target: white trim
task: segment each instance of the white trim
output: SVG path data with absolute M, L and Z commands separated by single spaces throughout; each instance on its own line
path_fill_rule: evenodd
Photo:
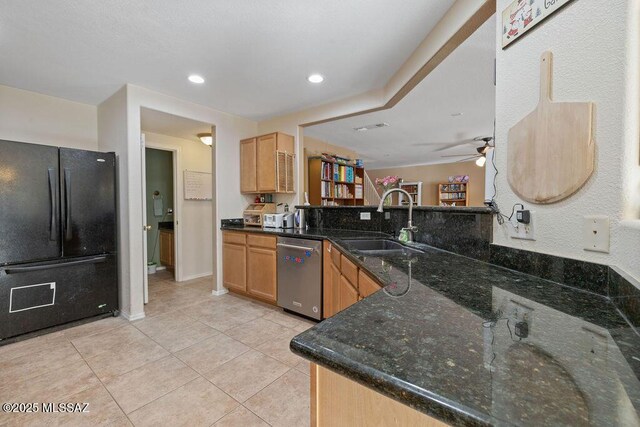
M 227 288 L 224 288 L 220 290 L 213 290 L 212 293 L 213 296 L 221 296 L 230 292 L 228 290 Z
M 192 280 L 204 277 L 210 276 L 214 273 L 210 272 L 205 272 L 207 273 L 200 273 L 188 276 L 182 278 L 182 280 L 175 280 L 179 282 L 185 281 Z
M 146 317 L 145 313 L 144 312 L 136 314 L 137 315 L 131 315 L 128 313 L 124 311 L 121 311 L 120 315 L 127 320 L 131 322 L 132 321 L 134 321 L 142 319 Z

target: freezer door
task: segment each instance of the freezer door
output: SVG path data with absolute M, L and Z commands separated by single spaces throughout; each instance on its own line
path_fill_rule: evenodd
M 63 255 L 67 257 L 72 256 L 80 256 L 116 252 L 115 155 L 111 153 L 103 153 L 72 149 L 60 148 L 61 215 L 62 229 Z
M 100 255 L 66 260 L 16 265 L 0 268 L 0 340 L 85 318 L 118 310 L 117 265 L 115 255 Z
M 57 258 L 61 256 L 59 217 L 58 152 L 58 148 L 39 145 L 0 140 L 0 265 L 19 263 L 36 260 Z

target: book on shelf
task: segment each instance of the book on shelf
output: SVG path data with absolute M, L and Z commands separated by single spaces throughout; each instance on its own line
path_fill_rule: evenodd
M 450 193 L 440 193 L 440 199 L 443 200 L 457 200 L 466 199 L 466 192 L 456 193 L 448 192 Z
M 355 187 L 355 198 L 358 199 L 363 199 L 363 185 L 359 184 L 356 184 Z

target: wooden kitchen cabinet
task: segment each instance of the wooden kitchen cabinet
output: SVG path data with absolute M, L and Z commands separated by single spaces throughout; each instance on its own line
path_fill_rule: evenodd
M 277 259 L 275 250 L 249 246 L 247 252 L 247 293 L 275 303 L 277 299 L 277 275 L 276 271 Z
M 365 298 L 370 295 L 381 289 L 381 287 L 378 282 L 371 278 L 365 273 L 360 269 L 358 277 L 358 287 L 361 298 Z
M 280 132 L 276 132 L 258 137 L 241 140 L 240 145 L 241 193 L 294 193 L 294 169 L 295 165 L 294 158 L 295 149 L 294 144 L 294 137 Z
M 257 192 L 257 137 L 240 141 L 241 175 L 240 180 L 241 188 L 241 192 L 248 193 Z
M 246 273 L 246 262 L 247 258 L 246 251 L 246 237 L 244 233 L 239 233 L 223 232 L 223 283 L 228 289 L 246 293 L 247 286 Z
M 230 291 L 254 297 L 266 302 L 275 304 L 277 300 L 277 272 L 276 237 L 250 233 L 223 231 L 223 283 Z
M 339 295 L 339 311 L 341 311 L 356 303 L 359 299 L 359 295 L 358 291 L 347 278 L 342 274 L 340 278 Z
M 159 254 L 160 264 L 164 266 L 173 273 L 175 267 L 174 244 L 174 234 L 173 230 L 159 229 Z
M 328 318 L 341 311 L 358 301 L 372 294 L 381 288 L 380 284 L 369 276 L 330 243 L 331 242 L 325 241 L 323 245 L 324 250 L 323 255 L 323 318 Z
M 311 364 L 310 379 L 311 390 L 310 395 L 311 425 L 317 427 L 340 427 L 344 426 L 357 427 L 380 426 L 411 426 L 434 427 L 446 427 L 446 424 L 382 394 L 330 370 L 315 364 Z

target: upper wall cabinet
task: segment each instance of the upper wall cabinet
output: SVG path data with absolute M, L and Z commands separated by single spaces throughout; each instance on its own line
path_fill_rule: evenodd
M 246 193 L 294 193 L 294 187 L 294 137 L 283 133 L 278 132 L 240 141 L 241 173 L 241 192 Z

